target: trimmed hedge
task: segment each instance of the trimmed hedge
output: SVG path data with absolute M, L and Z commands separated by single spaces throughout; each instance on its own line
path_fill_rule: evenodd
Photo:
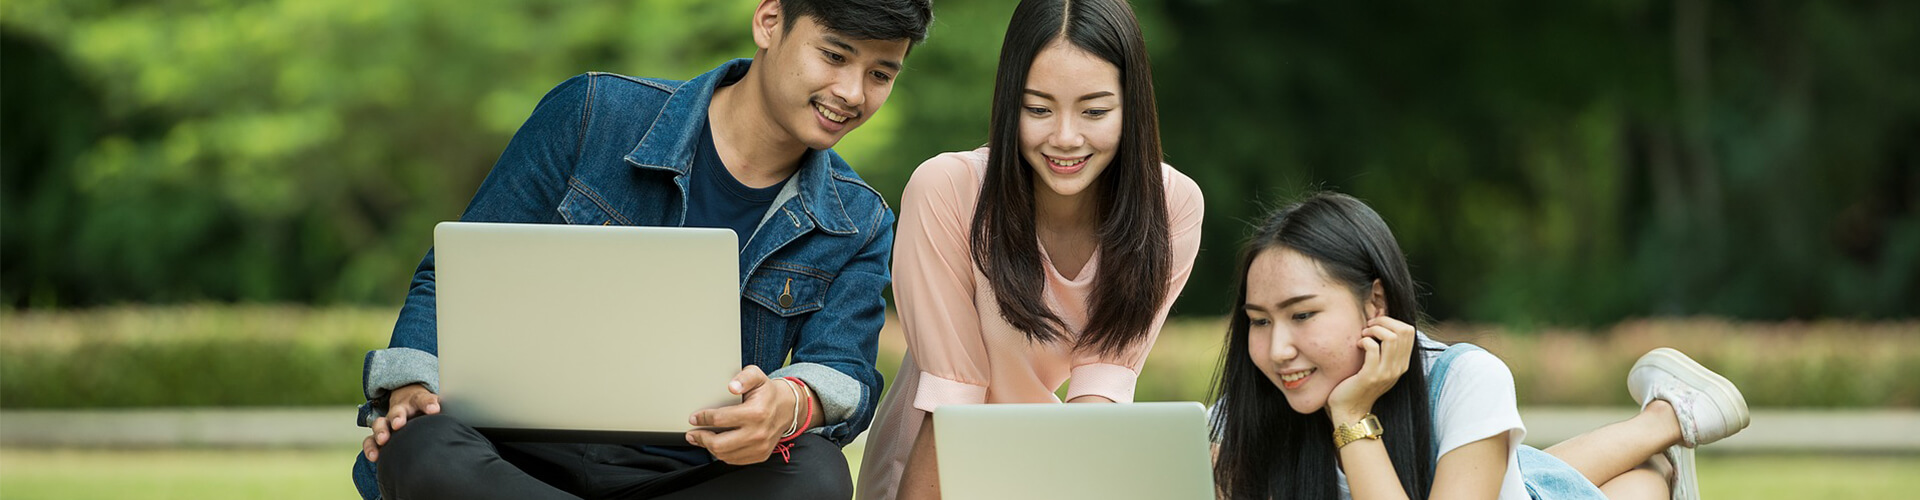
M 365 351 L 383 347 L 395 314 L 391 309 L 205 305 L 177 307 L 128 307 L 62 312 L 0 311 L 0 408 L 105 408 L 109 407 L 350 405 L 360 402 L 360 370 Z M 1920 407 L 1920 322 L 1735 323 L 1708 318 L 1627 321 L 1606 329 L 1510 331 L 1494 327 L 1444 324 L 1425 329 L 1444 340 L 1474 342 L 1499 355 L 1513 369 L 1522 405 L 1628 406 L 1624 382 L 1627 369 L 1640 354 L 1659 346 L 1677 347 L 1736 382 L 1753 406 L 1842 407 Z M 1136 400 L 1205 400 L 1218 359 L 1225 324 L 1219 318 L 1171 320 L 1159 338 L 1137 387 Z M 897 323 L 890 323 L 882 335 L 879 365 L 890 382 L 905 348 Z

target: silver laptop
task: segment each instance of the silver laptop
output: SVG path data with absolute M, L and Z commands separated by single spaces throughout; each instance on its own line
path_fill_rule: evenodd
M 726 383 L 741 369 L 737 244 L 735 233 L 729 229 L 444 222 L 435 227 L 439 367 L 442 410 L 493 438 L 512 441 L 598 442 L 684 444 L 690 414 L 700 409 L 736 404 L 741 400 L 726 391 Z
M 942 496 L 948 500 L 1037 498 L 1058 499 L 1211 499 L 1214 494 L 1205 409 L 1197 401 L 1111 404 L 1010 404 L 944 405 L 934 412 L 935 438 Z

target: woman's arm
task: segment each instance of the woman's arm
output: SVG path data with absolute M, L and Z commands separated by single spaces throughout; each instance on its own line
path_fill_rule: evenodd
M 1510 450 L 1510 434 L 1505 432 L 1458 447 L 1442 456 L 1436 468 L 1431 499 L 1478 499 L 1495 498 L 1499 495 L 1505 473 Z

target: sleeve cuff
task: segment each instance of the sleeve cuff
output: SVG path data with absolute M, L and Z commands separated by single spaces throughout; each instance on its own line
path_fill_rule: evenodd
M 430 392 L 438 394 L 438 371 L 437 356 L 418 349 L 399 347 L 368 352 L 365 362 L 363 389 L 367 400 L 374 400 L 385 396 L 389 391 L 414 383 L 423 383 Z
M 987 386 L 970 384 L 940 377 L 923 371 L 919 375 L 918 388 L 914 401 L 914 408 L 931 413 L 940 406 L 948 404 L 978 404 L 986 402 Z
M 1117 403 L 1133 402 L 1138 377 L 1138 373 L 1127 367 L 1105 363 L 1093 363 L 1073 368 L 1070 375 L 1070 382 L 1066 400 L 1070 401 L 1080 396 L 1093 395 L 1105 397 Z
M 769 373 L 769 378 L 775 378 L 791 376 L 802 380 L 820 402 L 824 415 L 819 428 L 846 421 L 853 413 L 861 400 L 865 389 L 858 381 L 847 375 L 827 366 L 814 363 L 795 363 Z

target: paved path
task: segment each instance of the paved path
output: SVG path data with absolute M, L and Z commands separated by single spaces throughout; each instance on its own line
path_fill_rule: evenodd
M 200 409 L 157 409 L 77 411 L 14 410 L 0 411 L 0 447 L 134 448 L 183 447 L 330 447 L 353 448 L 366 434 L 366 430 L 352 425 L 353 407 Z M 1768 452 L 1891 453 L 1920 454 L 1920 410 L 1828 410 L 1757 409 L 1750 428 L 1707 449 L 1717 453 Z M 1543 447 L 1604 424 L 1632 416 L 1629 408 L 1537 408 L 1523 408 L 1523 417 L 1529 426 L 1528 444 Z

